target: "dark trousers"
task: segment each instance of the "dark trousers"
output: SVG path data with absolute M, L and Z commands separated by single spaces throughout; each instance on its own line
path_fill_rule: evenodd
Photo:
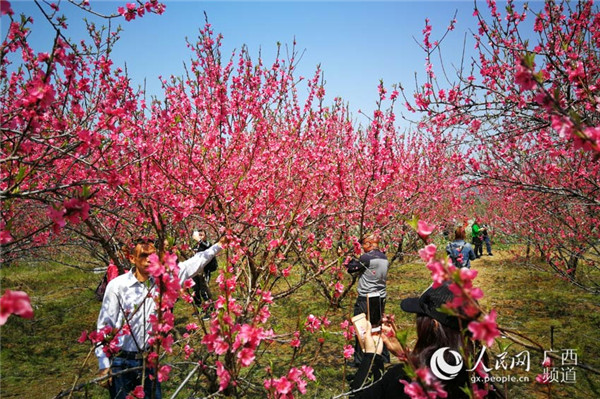
M 358 296 L 356 301 L 353 314 L 355 316 L 361 313 L 367 314 L 367 298 L 362 296 Z M 360 365 L 364 358 L 364 354 L 360 346 L 358 339 L 358 335 L 356 335 L 355 338 L 354 364 L 357 368 Z M 390 356 L 389 352 L 385 346 L 384 346 L 382 354 L 385 363 L 390 363 Z M 381 298 L 381 311 L 384 315 L 385 307 L 385 298 Z
M 204 303 L 212 307 L 212 296 L 209 288 L 208 283 L 210 279 L 210 273 L 201 273 L 193 277 L 195 284 L 193 288 L 195 293 L 194 298 L 194 302 L 199 308 Z
M 142 377 L 142 369 L 120 374 L 112 377 L 112 381 L 109 386 L 109 390 L 111 399 L 124 399 L 139 385 L 141 385 Z M 154 375 L 153 369 L 145 368 L 144 388 L 145 398 L 152 399 L 162 399 L 160 382 L 155 378 L 151 381 L 150 374 Z M 143 359 L 131 359 L 117 356 L 112 360 L 111 372 L 116 373 L 131 368 L 139 367 L 143 365 Z M 153 388 L 155 388 L 153 396 Z
M 483 242 L 481 238 L 479 237 L 475 237 L 473 238 L 474 252 L 476 256 L 477 257 L 481 257 L 483 254 Z

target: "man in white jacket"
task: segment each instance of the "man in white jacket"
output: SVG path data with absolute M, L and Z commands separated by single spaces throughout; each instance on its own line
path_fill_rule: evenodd
M 134 267 L 128 272 L 113 279 L 107 286 L 97 324 L 98 331 L 108 328 L 118 329 L 121 333 L 115 348 L 110 348 L 109 353 L 117 353 L 109 357 L 101 344 L 95 352 L 99 362 L 99 376 L 107 375 L 111 371 L 114 376 L 110 378 L 109 387 L 111 398 L 123 399 L 142 384 L 142 376 L 144 373 L 144 391 L 147 398 L 162 399 L 159 381 L 148 378 L 148 371 L 156 376 L 156 371 L 143 368 L 146 364 L 144 357 L 149 348 L 148 342 L 151 328 L 150 317 L 157 312 L 154 297 L 158 289 L 156 283 L 148 270 L 150 263 L 148 257 L 157 252 L 153 243 L 146 240 L 138 240 L 129 258 Z M 204 267 L 222 250 L 224 243 L 224 238 L 216 244 L 185 261 L 178 264 L 178 275 L 181 285 L 187 279 L 203 271 Z M 123 374 L 119 372 L 132 368 L 137 369 Z M 123 328 L 131 333 L 122 334 Z

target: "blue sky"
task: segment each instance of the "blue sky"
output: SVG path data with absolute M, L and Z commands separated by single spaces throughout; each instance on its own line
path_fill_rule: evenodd
M 458 23 L 444 43 L 442 53 L 447 66 L 460 60 L 465 32 L 475 28 L 472 1 L 446 1 L 328 2 L 306 1 L 288 2 L 266 1 L 262 2 L 204 1 L 165 1 L 167 8 L 163 15 L 147 15 L 130 22 L 118 20 L 124 29 L 113 53 L 116 65 L 127 65 L 128 72 L 134 82 L 141 85 L 146 78 L 146 89 L 151 94 L 160 95 L 158 76 L 182 75 L 184 61 L 188 62 L 192 53 L 186 48 L 185 38 L 195 39 L 199 28 L 204 25 L 204 11 L 215 31 L 224 35 L 224 56 L 246 44 L 252 56 L 257 56 L 260 48 L 265 64 L 273 62 L 277 42 L 290 45 L 295 37 L 299 51 L 306 51 L 299 65 L 299 75 L 311 76 L 320 63 L 326 82 L 327 102 L 340 95 L 348 104 L 355 115 L 359 109 L 370 114 L 376 105 L 378 81 L 382 78 L 387 86 L 397 82 L 409 89 L 414 88 L 414 72 L 418 73 L 420 82 L 424 77 L 424 54 L 413 38 L 421 41 L 425 18 L 429 18 L 433 27 L 432 39 L 442 36 L 456 10 Z M 14 0 L 10 2 L 16 14 L 24 13 L 34 17 L 34 32 L 31 38 L 36 51 L 48 50 L 53 36 L 51 28 L 44 20 L 32 1 Z M 63 1 L 61 5 L 61 13 L 65 13 L 69 22 L 68 36 L 75 38 L 85 37 L 81 12 L 75 12 L 71 5 Z M 100 12 L 113 12 L 128 1 L 91 1 L 91 5 Z M 6 31 L 7 20 L 5 15 L 2 19 L 3 38 Z M 474 47 L 471 40 L 467 45 L 468 52 Z

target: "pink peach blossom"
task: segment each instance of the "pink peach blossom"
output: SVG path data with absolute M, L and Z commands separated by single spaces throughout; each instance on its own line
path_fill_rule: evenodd
M 2 297 L 0 297 L 0 326 L 5 324 L 9 316 L 12 314 L 29 319 L 33 318 L 34 314 L 29 297 L 24 291 L 12 291 L 7 289 Z
M 477 340 L 481 340 L 485 342 L 488 347 L 490 347 L 493 345 L 495 338 L 499 337 L 500 333 L 498 330 L 496 322 L 496 317 L 497 315 L 495 310 L 492 310 L 489 314 L 485 316 L 483 321 L 481 322 L 472 321 L 468 326 L 469 331 L 473 332 L 473 338 Z

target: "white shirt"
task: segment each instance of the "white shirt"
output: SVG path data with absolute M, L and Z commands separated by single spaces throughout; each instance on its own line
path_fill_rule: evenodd
M 146 349 L 146 345 L 151 327 L 149 318 L 155 311 L 155 303 L 153 297 L 156 292 L 156 286 L 152 277 L 146 282 L 139 282 L 131 270 L 115 278 L 108 283 L 97 323 L 98 331 L 108 325 L 119 329 L 128 323 L 131 331 L 131 335 L 120 336 L 118 346 L 125 351 L 135 352 Z M 198 253 L 186 261 L 179 263 L 179 280 L 181 284 L 187 279 L 201 272 L 214 256 L 218 254 L 222 249 L 219 244 L 215 244 L 206 250 Z M 99 369 L 104 369 L 110 366 L 110 360 L 103 351 L 101 345 L 94 350 L 99 362 Z

